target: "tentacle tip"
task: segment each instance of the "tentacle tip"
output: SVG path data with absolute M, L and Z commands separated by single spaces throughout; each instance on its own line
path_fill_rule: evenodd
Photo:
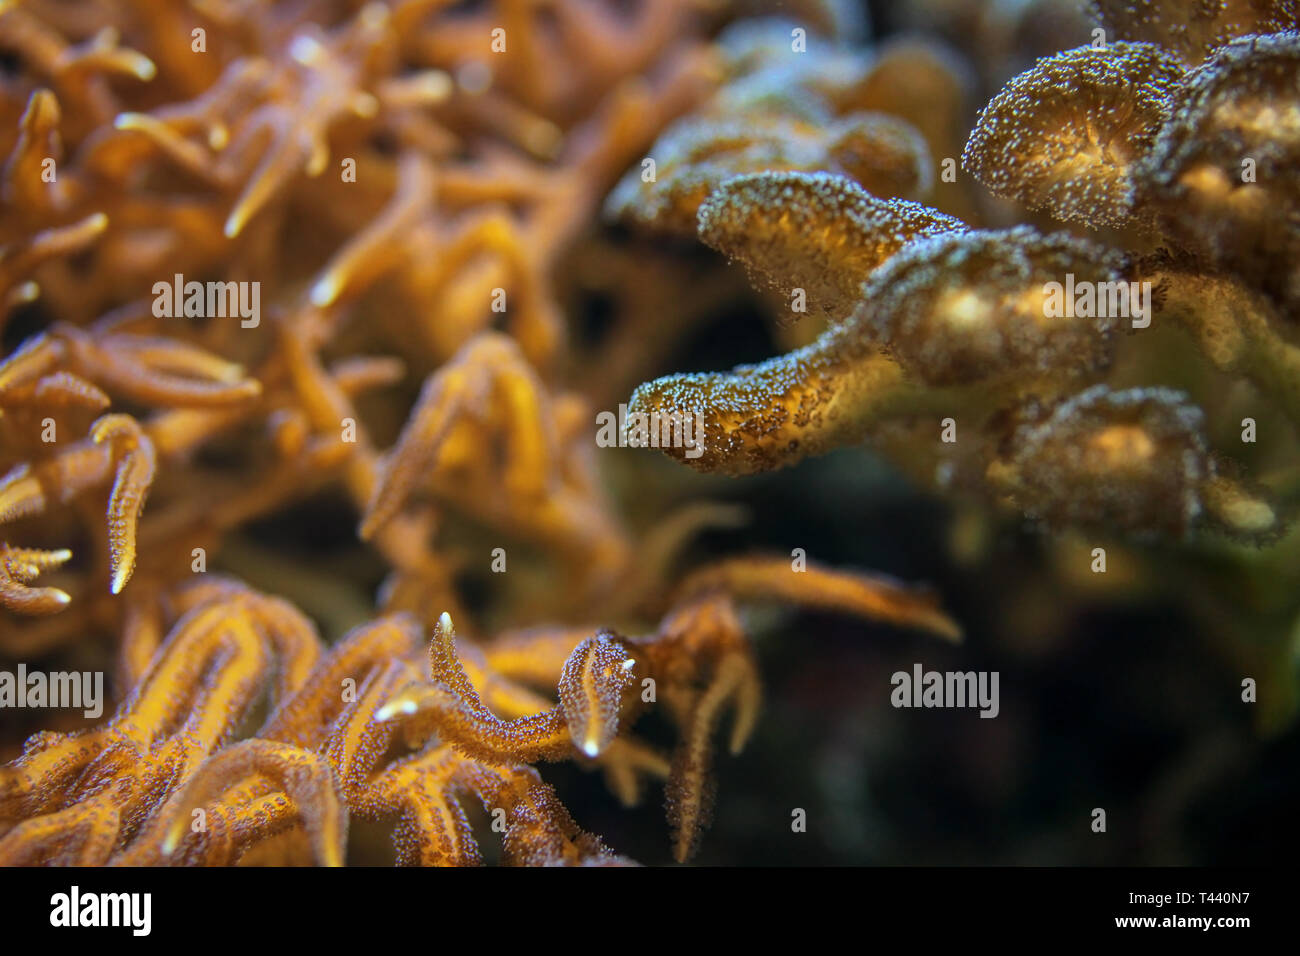
M 931 629 L 937 636 L 950 643 L 958 645 L 964 643 L 965 637 L 964 629 L 954 620 L 945 617 L 935 622 Z
M 29 304 L 37 300 L 41 294 L 41 287 L 35 280 L 27 280 L 16 287 L 9 293 L 9 306 L 14 307 Z
M 309 296 L 310 303 L 317 308 L 324 308 L 333 305 L 341 291 L 341 284 L 337 276 L 331 272 L 319 280 L 312 286 Z
M 145 82 L 152 81 L 157 75 L 157 68 L 155 63 L 149 58 L 141 54 L 138 54 L 132 58 L 131 71 L 136 77 Z
M 1274 507 L 1266 500 L 1243 494 L 1214 503 L 1214 516 L 1225 528 L 1234 533 L 1249 538 L 1268 535 L 1276 531 L 1279 525 L 1279 517 Z
M 160 844 L 160 852 L 163 857 L 170 857 L 178 847 L 184 831 L 182 818 L 178 823 L 169 828 Z
M 416 707 L 413 701 L 399 698 L 384 705 L 375 712 L 375 722 L 384 723 L 392 720 L 400 716 L 405 716 L 415 713 Z
M 114 595 L 119 594 L 124 588 L 131 578 L 134 568 L 134 563 L 123 563 L 113 572 L 110 587 L 110 592 Z
M 357 529 L 357 533 L 360 540 L 367 542 L 371 540 L 380 529 L 382 525 L 373 512 L 369 512 L 364 516 Z

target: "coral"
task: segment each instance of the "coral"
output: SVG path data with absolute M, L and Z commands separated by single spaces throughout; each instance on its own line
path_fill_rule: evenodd
M 1293 28 L 1300 22 L 1300 8 L 1291 0 L 1233 0 L 1214 4 L 1188 5 L 1169 0 L 1145 0 L 1137 4 L 1123 0 L 1090 0 L 1096 22 L 1115 39 L 1152 42 L 1168 48 L 1190 64 L 1195 64 L 1233 38 L 1251 34 L 1270 34 Z
M 743 23 L 720 37 L 723 82 L 713 97 L 664 132 L 652 149 L 653 168 L 643 165 L 628 172 L 611 193 L 605 205 L 607 215 L 656 232 L 692 236 L 700 204 L 729 179 L 746 173 L 768 171 L 834 172 L 847 177 L 875 195 L 910 198 L 928 192 L 934 177 L 930 146 L 910 116 L 888 113 L 888 98 L 873 99 L 868 90 L 888 74 L 887 65 L 872 70 L 847 47 L 830 38 L 818 57 L 790 56 L 792 25 L 786 21 L 761 21 L 758 28 Z
M 796 288 L 804 292 L 809 313 L 832 321 L 843 318 L 859 297 L 860 278 L 899 251 L 910 238 L 965 229 L 963 222 L 918 204 L 899 199 L 878 200 L 859 185 L 842 177 L 788 175 L 743 175 L 729 179 L 712 193 L 699 211 L 699 236 L 706 244 L 745 264 L 755 282 L 770 286 L 788 301 Z
M 89 728 L 40 732 L 0 774 L 0 862 L 131 865 L 347 861 L 351 820 L 389 822 L 398 863 L 618 864 L 628 862 L 578 826 L 535 764 L 571 760 L 600 771 L 623 803 L 638 801 L 647 779 L 666 782 L 674 858 L 688 859 L 710 817 L 713 736 L 731 711 L 730 751 L 738 752 L 759 718 L 759 667 L 739 616 L 742 605 L 777 599 L 959 638 L 960 630 L 932 596 L 877 577 L 752 557 L 680 573 L 680 549 L 699 528 L 726 518 L 716 506 L 684 508 L 655 534 L 629 529 L 608 493 L 590 444 L 591 401 L 570 371 L 572 344 L 553 276 L 618 177 L 645 146 L 740 68 L 694 3 L 489 4 L 467 12 L 414 0 L 361 5 L 308 1 L 289 16 L 253 5 L 159 4 L 147 14 L 37 1 L 0 7 L 0 47 L 18 66 L 4 77 L 0 233 L 0 327 L 16 345 L 0 367 L 3 551 L 0 562 L 0 652 L 22 658 L 84 651 L 88 633 L 111 638 L 119 704 L 110 718 Z M 932 174 L 926 143 L 904 119 L 857 109 L 828 126 L 774 106 L 765 126 L 722 137 L 708 124 L 675 128 L 684 163 L 712 154 L 723 169 L 744 168 L 740 154 L 792 152 L 800 168 L 831 164 L 881 192 L 924 190 Z M 251 527 L 326 492 L 366 568 L 383 566 L 373 601 L 343 573 L 329 587 L 297 587 L 309 609 L 214 569 L 239 568 Z M 458 522 L 509 546 L 512 578 L 545 580 L 544 595 L 505 587 L 487 613 L 462 602 Z M 636 718 L 658 707 L 677 730 L 672 756 L 629 734 Z M 812 4 L 828 39 L 849 28 L 838 11 Z M 483 845 L 478 807 L 502 827 L 499 853 Z M 344 636 L 330 645 L 312 617 Z M 491 47 L 499 20 L 506 49 Z
M 71 734 L 45 733 L 29 740 L 21 758 L 0 771 L 0 818 L 12 824 L 0 840 L 0 863 L 155 864 L 163 862 L 231 864 L 256 845 L 290 831 L 298 833 L 321 865 L 342 863 L 349 817 L 398 820 L 393 837 L 399 861 L 412 864 L 469 864 L 481 860 L 462 802 L 468 795 L 505 816 L 502 861 L 519 864 L 620 862 L 599 840 L 580 831 L 530 763 L 579 757 L 603 769 L 625 803 L 637 801 L 642 776 L 667 776 L 675 856 L 686 859 L 707 819 L 711 738 L 725 708 L 735 708 L 729 750 L 739 752 L 758 718 L 759 682 L 752 652 L 739 623 L 732 598 L 772 597 L 768 583 L 783 583 L 781 597 L 875 617 L 956 639 L 961 633 L 928 597 L 885 581 L 813 568 L 796 577 L 785 563 L 742 562 L 703 572 L 683 584 L 680 600 L 653 635 L 625 639 L 609 631 L 535 631 L 457 649 L 451 617 L 444 612 L 433 631 L 428 673 L 420 673 L 421 627 L 409 614 L 393 613 L 355 630 L 326 652 L 312 624 L 294 606 L 228 581 L 185 586 L 169 602 L 180 614 L 114 717 L 103 726 Z M 672 764 L 624 732 L 644 704 L 661 696 L 683 737 Z M 270 713 L 251 737 L 231 742 L 265 693 Z M 139 632 L 128 632 L 123 654 L 134 660 L 143 658 Z M 553 685 L 555 705 L 530 687 Z
M 1296 107 L 1296 84 L 1300 74 L 1300 32 L 1233 39 L 1184 76 L 1171 94 L 1173 113 L 1137 169 L 1141 200 L 1150 205 L 1170 242 L 1277 299 L 1285 316 L 1300 302 L 1300 277 L 1295 270 L 1297 205 L 1291 185 L 1300 166 L 1300 138 L 1295 123 L 1288 118 Z
M 21 613 L 34 614 L 52 613 L 62 609 L 70 600 L 69 594 L 57 588 L 34 588 L 28 587 L 43 571 L 60 566 L 71 558 L 71 551 L 64 549 L 57 551 L 15 548 L 3 544 L 3 559 L 0 565 L 3 569 L 2 597 L 4 605 L 10 609 Z
M 668 452 L 696 469 L 741 475 L 783 466 L 846 444 L 872 439 L 888 452 L 901 432 L 946 422 L 962 431 L 950 453 L 921 451 L 910 441 L 902 465 L 944 487 L 978 491 L 1041 522 L 1187 538 L 1198 525 L 1251 541 L 1273 540 L 1286 523 L 1276 503 L 1210 450 L 1191 396 L 1112 385 L 1121 356 L 1140 348 L 1153 316 L 1188 326 L 1213 366 L 1251 381 L 1295 421 L 1293 349 L 1285 325 L 1291 308 L 1295 231 L 1291 128 L 1273 119 L 1295 113 L 1294 33 L 1232 38 L 1248 26 L 1225 18 L 1225 45 L 1188 73 L 1184 47 L 1169 50 L 1145 38 L 1176 14 L 1105 6 L 1108 25 L 1131 26 L 1137 39 L 1079 48 L 1047 57 L 1013 80 L 985 107 L 965 148 L 963 166 L 994 193 L 1067 221 L 1128 229 L 1118 238 L 1084 239 L 1023 226 L 1008 230 L 981 229 L 899 196 L 872 196 L 828 163 L 818 172 L 747 168 L 713 185 L 698 207 L 699 238 L 745 265 L 753 277 L 828 326 L 814 342 L 794 352 L 726 373 L 673 375 L 640 385 L 628 407 L 644 414 L 701 415 L 712 441 L 703 456 Z M 1226 181 L 1244 157 L 1258 174 L 1241 185 Z M 1198 12 L 1170 35 L 1202 36 Z M 841 82 L 833 67 L 812 66 L 827 85 Z M 1279 4 L 1274 19 L 1293 16 Z
M 1296 86 L 1300 28 L 1293 3 L 1094 3 L 1101 42 L 1053 53 L 1048 42 L 1072 27 L 1058 0 L 989 5 L 950 0 L 947 39 L 903 33 L 871 43 L 857 4 L 834 0 L 710 4 L 687 0 L 221 3 L 0 3 L 0 526 L 0 655 L 13 660 L 114 666 L 111 715 L 88 725 L 61 717 L 0 768 L 0 864 L 207 865 L 368 862 L 386 852 L 401 865 L 625 865 L 632 860 L 586 829 L 553 764 L 594 771 L 624 807 L 662 784 L 672 860 L 692 859 L 713 817 L 718 738 L 733 756 L 763 732 L 759 643 L 773 605 L 861 619 L 957 642 L 965 632 L 930 589 L 772 553 L 690 556 L 697 534 L 741 523 L 740 510 L 660 481 L 645 452 L 598 454 L 593 418 L 632 391 L 625 412 L 702 423 L 701 443 L 662 449 L 699 472 L 751 476 L 863 442 L 964 509 L 969 498 L 1050 529 L 1157 543 L 1182 559 L 1219 531 L 1223 566 L 1286 587 L 1291 559 L 1283 538 L 1299 486 L 1284 470 L 1300 418 Z M 741 265 L 775 320 L 776 357 L 724 371 L 660 376 L 694 325 L 745 296 L 710 250 Z M 1283 600 L 1200 588 L 1195 604 L 1234 635 L 1289 613 Z M 1270 425 L 1262 447 L 1241 463 L 1228 451 L 1237 420 Z M 1232 651 L 1254 662 L 1283 658 L 1277 642 Z M 920 0 L 899 18 L 915 26 L 939 0 Z M 967 64 L 960 48 L 984 44 L 998 55 Z M 998 87 L 972 128 L 972 105 Z
M 1162 124 L 1169 118 L 1169 92 L 1182 74 L 1182 63 L 1176 56 L 1153 44 L 1117 43 L 1101 48 L 1088 47 L 1066 51 L 1038 62 L 1031 70 L 1016 77 L 988 105 L 968 144 L 964 156 L 965 167 L 993 192 L 1016 199 L 1032 210 L 1047 207 L 1056 219 L 1099 225 L 1126 225 L 1134 218 L 1135 190 L 1132 167 L 1150 148 Z

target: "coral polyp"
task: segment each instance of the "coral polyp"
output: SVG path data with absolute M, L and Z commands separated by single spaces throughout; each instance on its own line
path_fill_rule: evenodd
M 716 820 L 718 857 L 763 858 L 735 829 L 786 831 L 805 809 L 781 787 L 839 779 L 820 809 L 855 860 L 883 851 L 846 807 L 874 758 L 814 749 L 860 746 L 889 723 L 868 709 L 889 696 L 878 644 L 908 655 L 979 655 L 1003 640 L 1039 661 L 1106 586 L 1153 607 L 1183 586 L 1224 655 L 1267 683 L 1266 733 L 1289 726 L 1297 696 L 1287 660 L 1300 419 L 1297 14 L 1293 3 L 1091 3 L 1089 21 L 1051 0 L 1009 5 L 919 0 L 871 19 L 852 1 L 534 0 L 119 4 L 22 0 L 0 7 L 0 660 L 49 682 L 0 699 L 0 865 L 618 865 L 708 858 Z M 979 567 L 1012 550 L 1034 595 L 1013 574 L 972 587 Z M 64 700 L 79 673 L 107 675 L 108 700 Z M 629 809 L 659 799 L 652 844 Z M 925 35 L 909 29 L 941 7 L 947 19 Z M 797 730 L 826 701 L 825 724 Z

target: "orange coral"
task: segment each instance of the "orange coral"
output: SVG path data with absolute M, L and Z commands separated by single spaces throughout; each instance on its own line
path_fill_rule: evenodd
M 0 99 L 4 163 L 0 221 L 0 324 L 18 345 L 0 367 L 1 521 L 10 540 L 0 556 L 0 650 L 24 658 L 77 647 L 87 633 L 115 633 L 120 705 L 108 721 L 81 731 L 39 733 L 0 774 L 0 861 L 132 865 L 347 860 L 351 819 L 389 821 L 399 863 L 470 864 L 483 859 L 472 803 L 503 822 L 501 861 L 529 865 L 627 862 L 577 826 L 533 762 L 566 759 L 599 769 L 621 800 L 635 802 L 647 779 L 667 780 L 675 857 L 686 859 L 708 819 L 713 734 L 725 710 L 734 710 L 731 750 L 742 746 L 758 718 L 759 675 L 734 602 L 777 597 L 957 637 L 959 629 L 930 596 L 870 577 L 772 561 L 730 562 L 688 578 L 672 598 L 676 551 L 719 510 L 686 509 L 646 536 L 625 527 L 608 497 L 589 442 L 590 398 L 573 384 L 566 318 L 552 286 L 560 255 L 579 238 L 614 181 L 663 130 L 743 66 L 704 38 L 712 26 L 694 2 L 491 4 L 472 12 L 414 0 L 354 5 L 311 0 L 290 19 L 258 6 L 160 5 L 156 18 L 36 1 L 0 8 L 0 46 L 19 66 Z M 329 620 L 347 635 L 328 648 L 303 609 L 207 569 L 231 564 L 249 526 L 323 489 L 341 489 L 341 517 L 387 575 L 373 600 Z M 877 191 L 924 190 L 931 177 L 928 145 L 906 120 L 831 102 L 845 87 L 810 76 L 807 97 L 817 114 L 844 113 L 828 129 L 806 122 L 799 166 L 841 168 Z M 451 620 L 478 634 L 495 627 L 462 605 L 455 526 L 468 521 L 530 556 L 549 586 L 531 603 L 505 588 L 490 619 L 542 625 L 453 645 Z M 671 759 L 627 732 L 658 701 L 681 741 Z M 764 149 L 779 150 L 797 119 L 774 108 Z M 659 618 L 650 635 L 624 638 L 604 626 L 635 628 Z M 422 663 L 423 634 L 433 628 L 431 673 Z M 325 605 L 332 596 L 310 586 L 294 595 Z M 714 130 L 695 129 L 705 152 L 716 147 Z M 843 27 L 831 10 L 818 11 L 828 33 Z M 760 70 L 749 92 L 766 98 Z
M 1110 40 L 1043 59 L 995 96 L 960 150 L 971 79 L 944 47 L 906 36 L 866 51 L 842 3 L 802 3 L 812 52 L 792 47 L 791 20 L 722 23 L 695 1 L 452 4 L 307 0 L 290 17 L 255 5 L 161 4 L 153 18 L 37 0 L 0 6 L 0 48 L 18 64 L 0 94 L 0 326 L 15 347 L 0 366 L 0 651 L 24 659 L 82 648 L 88 635 L 116 637 L 117 711 L 96 727 L 37 734 L 0 774 L 0 861 L 131 865 L 348 860 L 356 819 L 389 824 L 398 863 L 475 864 L 487 857 L 477 804 L 501 832 L 500 860 L 519 865 L 628 863 L 576 823 L 536 765 L 565 760 L 598 771 L 624 804 L 664 780 L 674 859 L 689 859 L 711 817 L 715 736 L 726 718 L 732 754 L 756 731 L 762 683 L 743 608 L 766 600 L 849 614 L 959 640 L 962 631 L 931 594 L 876 576 L 749 556 L 679 571 L 679 550 L 702 527 L 735 522 L 734 511 L 697 503 L 640 528 L 620 511 L 589 440 L 593 409 L 631 386 L 692 316 L 733 291 L 709 277 L 685 305 L 634 262 L 592 257 L 588 267 L 639 299 L 607 346 L 576 350 L 557 276 L 599 212 L 658 234 L 697 235 L 809 323 L 790 353 L 726 372 L 663 376 L 635 389 L 629 410 L 703 419 L 701 454 L 665 449 L 700 470 L 749 475 L 866 439 L 939 487 L 971 489 L 1039 521 L 1178 538 L 1208 527 L 1257 543 L 1278 535 L 1286 513 L 1217 451 L 1195 397 L 1149 383 L 1142 317 L 1047 306 L 1051 283 L 1153 287 L 1153 312 L 1187 329 L 1211 371 L 1254 383 L 1265 400 L 1300 422 L 1300 357 L 1288 328 L 1297 298 L 1293 129 L 1268 121 L 1295 109 L 1296 11 L 1286 2 L 1181 14 L 1166 4 L 1096 4 Z M 274 564 L 249 543 L 249 528 L 325 491 L 358 574 Z M 1100 231 L 1091 240 L 1028 226 L 993 228 L 998 208 L 954 179 L 956 155 L 994 195 Z M 480 609 L 461 577 L 486 549 L 510 573 Z M 656 708 L 672 729 L 671 753 L 632 733 Z M 274 580 L 293 601 L 209 571 L 207 563 Z M 945 420 L 961 427 L 959 448 L 927 437 Z M 1247 158 L 1259 179 L 1232 179 Z
M 357 629 L 326 654 L 311 624 L 290 605 L 234 585 L 195 585 L 175 595 L 181 615 L 119 712 L 101 729 L 33 737 L 19 760 L 0 771 L 0 819 L 12 824 L 0 841 L 0 860 L 138 864 L 174 861 L 230 864 L 257 844 L 301 826 L 321 864 L 342 863 L 348 816 L 399 820 L 394 836 L 400 862 L 473 863 L 480 855 L 459 801 L 464 793 L 505 814 L 504 860 L 521 864 L 616 861 L 596 839 L 580 832 L 529 763 L 579 754 L 603 766 L 626 801 L 635 801 L 641 775 L 667 776 L 677 859 L 686 858 L 707 818 L 711 737 L 725 705 L 735 706 L 730 747 L 737 753 L 755 724 L 759 697 L 756 666 L 727 593 L 767 593 L 887 619 L 955 638 L 957 627 L 927 599 L 886 582 L 811 568 L 799 575 L 787 564 L 738 564 L 709 571 L 684 585 L 684 601 L 649 638 L 623 639 L 609 632 L 538 633 L 479 648 L 456 648 L 450 615 L 443 614 L 433 633 L 430 674 L 419 674 L 419 627 L 410 616 L 391 615 Z M 682 743 L 671 766 L 622 733 L 637 708 L 659 696 L 681 729 Z M 228 743 L 275 673 L 274 707 L 254 737 Z M 515 680 L 544 684 L 559 668 L 556 705 Z M 657 695 L 627 694 L 635 681 L 658 681 Z

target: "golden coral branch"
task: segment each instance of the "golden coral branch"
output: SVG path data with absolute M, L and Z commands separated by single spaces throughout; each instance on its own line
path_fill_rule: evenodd
M 1199 62 L 1216 48 L 1234 39 L 1252 34 L 1270 34 L 1300 27 L 1300 7 L 1292 0 L 1234 0 L 1209 6 L 1198 6 L 1174 0 L 1090 0 L 1091 11 L 1096 21 L 1106 30 L 1108 39 L 1151 42 L 1169 48 L 1191 64 Z
M 12 547 L 7 544 L 0 544 L 0 603 L 9 610 L 17 613 L 37 615 L 54 613 L 63 609 L 72 600 L 67 593 L 55 587 L 31 587 L 32 582 L 43 572 L 60 566 L 72 557 L 72 552 L 66 549 L 48 551 Z
M 1146 157 L 1171 110 L 1170 95 L 1182 76 L 1183 62 L 1163 48 L 1147 43 L 1115 43 L 1104 48 L 1082 47 L 1040 61 L 1033 69 L 1013 79 L 983 110 L 963 153 L 963 165 L 996 195 L 1016 199 L 1031 209 L 1046 208 L 1057 219 L 1082 222 L 1093 227 L 1142 222 L 1134 181 L 1134 167 Z
M 834 322 L 846 319 L 861 299 L 863 282 L 872 271 L 913 239 L 967 228 L 964 223 L 922 205 L 899 199 L 878 199 L 854 182 L 838 175 L 764 172 L 733 177 L 714 190 L 698 211 L 698 234 L 704 243 L 745 264 L 755 284 L 764 284 L 791 301 L 796 289 L 804 291 L 807 311 Z

